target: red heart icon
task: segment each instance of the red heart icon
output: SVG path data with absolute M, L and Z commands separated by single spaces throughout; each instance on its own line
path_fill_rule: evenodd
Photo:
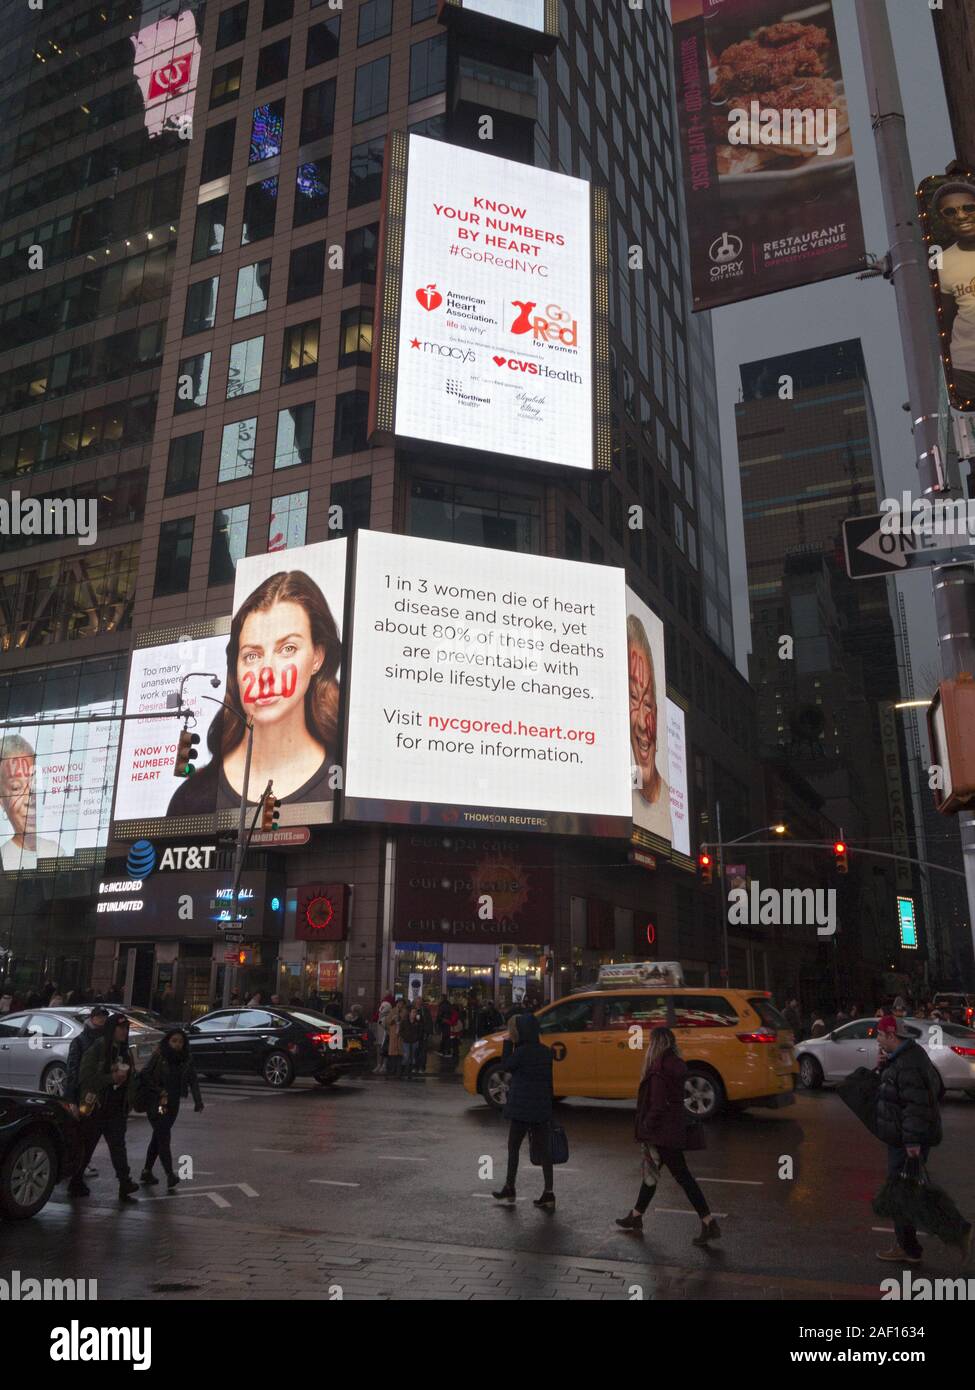
M 434 310 L 442 303 L 443 297 L 437 289 L 435 284 L 430 284 L 417 290 L 416 295 L 417 300 L 423 308 L 429 312 Z
M 493 356 L 493 362 L 500 367 L 506 365 L 506 358 L 502 356 Z

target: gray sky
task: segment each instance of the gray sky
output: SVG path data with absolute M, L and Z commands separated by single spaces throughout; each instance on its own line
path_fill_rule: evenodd
M 894 291 L 881 277 L 863 281 L 847 276 L 712 311 L 714 332 L 737 659 L 744 672 L 750 638 L 734 406 L 739 394 L 738 364 L 766 356 L 854 337 L 862 340 L 880 439 L 882 471 L 888 495 L 918 488 L 908 414 L 901 408 L 907 397 L 899 340 Z M 896 53 L 916 183 L 926 174 L 941 172 L 955 156 L 928 0 L 891 0 L 887 5 Z M 853 0 L 833 0 L 852 130 L 866 247 L 881 256 L 888 249 Z M 914 675 L 938 665 L 929 570 L 917 570 L 897 582 L 906 598 Z

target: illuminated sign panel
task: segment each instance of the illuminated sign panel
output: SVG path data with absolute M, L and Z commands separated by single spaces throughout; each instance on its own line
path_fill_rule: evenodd
M 353 631 L 345 771 L 345 815 L 348 819 L 628 836 L 631 818 L 626 692 L 625 589 L 622 569 L 360 530 L 358 535 L 353 602 Z
M 913 898 L 904 896 L 898 896 L 897 903 L 901 949 L 918 949 L 918 939 Z
M 395 279 L 395 292 L 385 282 L 378 301 L 379 382 L 374 382 L 371 425 L 379 434 L 584 469 L 605 465 L 594 438 L 593 196 L 587 181 L 416 136 L 409 136 L 404 198 L 393 166 L 384 223 L 383 274 Z M 381 391 L 383 373 L 390 389 Z
M 145 128 L 152 138 L 169 131 L 178 133 L 192 115 L 201 55 L 196 16 L 192 9 L 184 8 L 173 14 L 143 25 L 131 38 L 134 51 L 134 76 L 143 96 Z M 159 14 L 159 6 L 153 6 L 151 13 Z M 144 16 L 148 18 L 149 10 L 144 6 Z
M 546 0 L 459 0 L 459 8 L 465 11 L 479 14 L 523 27 L 545 32 L 546 26 Z
M 632 796 L 633 828 L 673 843 L 673 828 L 671 806 L 671 772 L 668 735 L 669 727 L 663 622 L 627 587 L 625 612 L 627 652 L 628 713 Z

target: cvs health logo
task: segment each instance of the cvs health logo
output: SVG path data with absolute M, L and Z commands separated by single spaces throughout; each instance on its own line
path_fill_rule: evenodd
M 146 99 L 172 94 L 186 85 L 190 78 L 193 54 L 187 53 L 176 57 L 164 66 L 151 72 Z
M 443 297 L 434 283 L 420 288 L 416 292 L 416 299 L 425 310 L 429 312 L 438 308 L 443 301 Z
M 539 368 L 538 363 L 494 355 L 492 360 L 500 368 L 506 367 L 511 371 L 534 375 L 539 375 Z
M 512 323 L 510 331 L 516 335 L 531 332 L 535 342 L 559 343 L 565 346 L 576 347 L 578 343 L 577 321 L 572 318 L 571 314 L 555 303 L 547 305 L 544 313 L 534 313 L 536 301 L 512 301 L 512 306 L 520 311 Z

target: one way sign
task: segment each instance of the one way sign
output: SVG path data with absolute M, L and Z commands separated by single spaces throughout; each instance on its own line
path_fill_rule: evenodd
M 883 532 L 880 521 L 887 519 L 883 513 L 863 517 L 848 518 L 842 523 L 847 573 L 851 579 L 861 579 L 901 573 L 910 568 L 964 561 L 975 562 L 975 547 L 965 545 L 958 537 L 941 536 L 914 531 Z

